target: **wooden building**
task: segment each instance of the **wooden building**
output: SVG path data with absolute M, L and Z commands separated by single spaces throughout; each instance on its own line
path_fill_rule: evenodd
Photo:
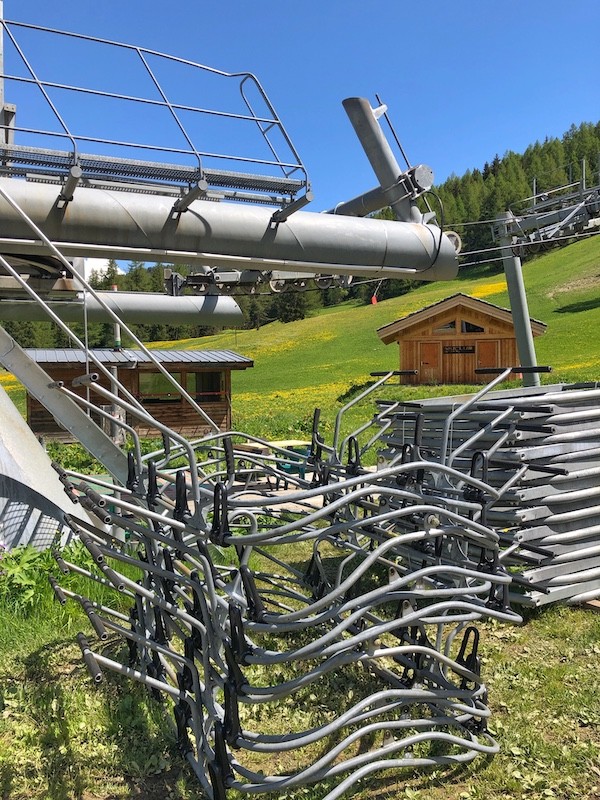
M 203 435 L 209 431 L 207 424 L 178 392 L 143 351 L 128 349 L 94 349 L 94 356 L 117 376 L 120 383 L 159 421 L 177 432 L 190 437 Z M 152 354 L 156 359 L 196 401 L 222 431 L 231 429 L 231 371 L 253 367 L 253 361 L 229 350 L 153 350 Z M 27 353 L 56 381 L 62 381 L 66 387 L 85 397 L 86 387 L 72 385 L 73 379 L 87 373 L 85 353 L 77 349 L 27 349 Z M 27 394 L 27 420 L 34 433 L 40 436 L 70 441 L 70 434 L 59 426 L 42 404 Z M 159 435 L 157 431 L 128 413 L 124 420 L 142 436 Z M 109 401 L 90 390 L 90 401 L 106 410 Z M 110 389 L 110 380 L 90 364 L 90 372 L 98 372 L 100 385 Z
M 416 370 L 417 374 L 403 377 L 404 382 L 415 384 L 463 384 L 486 383 L 490 376 L 475 374 L 475 368 L 501 368 L 519 365 L 517 348 L 511 311 L 482 300 L 458 293 L 378 329 L 377 333 L 385 344 L 398 342 L 400 354 L 400 367 L 404 370 Z M 533 336 L 541 335 L 546 329 L 545 324 L 532 319 L 531 324 Z

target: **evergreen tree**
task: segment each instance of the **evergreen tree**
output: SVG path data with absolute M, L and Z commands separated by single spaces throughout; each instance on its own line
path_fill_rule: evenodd
M 36 340 L 34 323 L 30 321 L 5 321 L 3 326 L 8 334 L 22 347 L 29 348 L 39 346 Z
M 249 303 L 247 313 L 248 321 L 251 327 L 257 330 L 260 329 L 263 318 L 263 311 L 256 297 L 252 297 Z
M 113 259 L 109 259 L 106 270 L 101 274 L 95 271 L 93 271 L 88 281 L 93 289 L 102 290 L 104 291 L 112 289 L 113 284 L 118 286 L 120 275 L 116 261 Z
M 308 308 L 308 300 L 307 293 L 296 289 L 290 288 L 276 294 L 273 304 L 273 310 L 277 319 L 285 323 L 305 318 Z
M 148 270 L 143 262 L 137 261 L 132 261 L 129 265 L 129 269 L 124 277 L 123 284 L 123 289 L 127 291 L 142 292 L 147 292 L 152 291 L 152 286 L 153 282 Z

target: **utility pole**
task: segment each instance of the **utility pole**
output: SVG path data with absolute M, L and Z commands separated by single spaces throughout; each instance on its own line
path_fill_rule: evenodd
M 497 234 L 501 248 L 504 270 L 507 284 L 519 358 L 522 367 L 536 367 L 537 363 L 531 327 L 526 293 L 523 279 L 521 259 L 512 252 L 512 237 L 510 233 L 510 222 L 515 218 L 511 211 L 500 215 L 500 221 L 497 228 Z M 540 386 L 540 379 L 538 373 L 523 373 L 523 386 Z

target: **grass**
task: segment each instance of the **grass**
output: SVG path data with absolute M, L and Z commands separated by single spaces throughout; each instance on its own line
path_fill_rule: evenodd
M 0 790 L 3 798 L 62 800 L 81 798 L 126 798 L 154 784 L 156 775 L 160 774 L 161 793 L 137 795 L 148 797 L 168 797 L 168 768 L 179 761 L 174 745 L 164 733 L 163 709 L 150 701 L 138 686 L 129 686 L 123 681 L 112 679 L 98 691 L 92 690 L 89 677 L 83 665 L 79 648 L 73 644 L 77 629 L 87 630 L 86 621 L 49 615 L 44 624 L 29 623 L 27 633 L 16 652 L 3 646 L 2 666 L 0 670 L 2 719 L 0 723 Z M 1 622 L 22 632 L 23 620 L 3 614 Z
M 93 689 L 74 641 L 76 630 L 88 628 L 79 614 L 54 606 L 50 612 L 45 605 L 44 614 L 34 613 L 28 618 L 0 609 L 3 634 L 0 641 L 0 791 L 3 798 L 30 800 L 191 800 L 202 797 L 197 782 L 179 758 L 169 725 L 163 716 L 165 710 L 140 689 L 116 676 L 106 675 L 105 683 Z M 466 767 L 378 774 L 350 795 L 356 800 L 480 800 L 565 798 L 587 800 L 600 797 L 600 707 L 597 696 L 597 677 L 600 666 L 600 615 L 584 609 L 553 608 L 532 613 L 524 626 L 513 628 L 490 623 L 482 626 L 483 675 L 490 689 L 491 728 L 501 743 L 501 753 L 492 759 L 481 758 Z M 285 795 L 288 800 L 317 800 L 324 795 L 324 787 L 316 786 Z M 347 698 L 341 690 L 337 702 L 342 708 Z M 281 713 L 293 714 L 294 709 L 283 709 Z
M 0 595 L 0 796 L 12 800 L 194 800 L 202 796 L 197 783 L 180 758 L 162 708 L 137 687 L 111 674 L 95 689 L 84 670 L 74 634 L 90 628 L 81 611 L 70 604 L 67 611 L 53 602 L 44 578 L 27 609 Z M 600 669 L 600 615 L 587 608 L 554 607 L 528 613 L 524 626 L 481 625 L 482 674 L 490 690 L 491 725 L 502 747 L 494 759 L 478 759 L 466 768 L 380 773 L 353 792 L 353 800 L 542 800 L 549 798 L 592 800 L 600 799 L 600 706 L 596 682 Z M 266 326 L 258 331 L 229 331 L 207 338 L 163 345 L 184 348 L 229 348 L 255 359 L 254 369 L 234 374 L 234 417 L 237 428 L 269 438 L 305 437 L 315 405 L 322 407 L 323 431 L 330 442 L 336 410 L 369 381 L 369 372 L 397 368 L 397 349 L 381 344 L 375 329 L 459 290 L 507 307 L 508 299 L 502 275 L 469 274 L 449 283 L 426 285 L 409 295 L 368 306 L 347 305 L 299 322 Z M 524 267 L 531 316 L 548 323 L 548 332 L 536 341 L 539 362 L 554 366 L 550 381 L 598 380 L 600 368 L 600 238 L 594 238 L 542 256 Z M 428 394 L 454 394 L 470 387 L 392 387 L 380 391 L 379 396 L 397 393 L 410 400 Z M 318 800 L 325 792 L 319 785 L 286 795 L 284 800 Z M 22 405 L 24 392 L 5 374 L 0 382 Z M 350 415 L 349 425 L 372 415 L 370 400 Z M 340 708 L 347 700 L 340 691 Z
M 81 607 L 73 601 L 62 607 L 53 598 L 47 576 L 57 573 L 57 566 L 48 551 L 38 554 L 31 548 L 20 548 L 2 557 L 3 581 L 0 588 L 0 789 L 2 798 L 42 800 L 91 800 L 95 798 L 125 798 L 142 790 L 141 798 L 169 798 L 166 788 L 177 783 L 179 761 L 173 738 L 165 726 L 163 708 L 150 700 L 140 687 L 112 676 L 95 692 L 75 641 L 77 631 L 89 631 L 89 623 Z M 83 594 L 90 592 L 90 583 L 76 575 L 61 576 L 61 585 Z M 109 589 L 96 586 L 91 600 L 114 604 L 115 598 Z M 70 557 L 80 563 L 92 563 L 81 546 Z M 156 775 L 160 775 L 160 791 L 154 795 Z M 110 640 L 106 650 L 114 649 L 116 643 Z M 184 798 L 191 795 L 185 792 L 173 796 Z M 173 763 L 173 776 L 167 776 Z
M 432 787 L 426 778 L 426 792 L 416 794 L 417 798 L 475 800 L 504 797 L 519 798 L 595 798 L 600 796 L 600 711 L 595 690 L 597 669 L 600 664 L 598 641 L 600 618 L 591 611 L 579 609 L 553 608 L 533 613 L 521 628 L 509 628 L 492 625 L 482 626 L 483 671 L 489 688 L 492 713 L 491 728 L 501 743 L 501 753 L 486 764 L 475 763 L 461 781 L 452 780 L 449 786 Z
M 315 406 L 322 408 L 323 432 L 331 433 L 336 412 L 352 393 L 369 382 L 371 372 L 398 369 L 398 347 L 384 345 L 377 336 L 377 328 L 459 291 L 505 307 L 510 306 L 503 274 L 479 274 L 473 271 L 462 274 L 454 281 L 427 284 L 408 294 L 372 305 L 358 305 L 354 302 L 300 321 L 284 324 L 277 321 L 257 330 L 231 330 L 200 339 L 154 344 L 159 347 L 231 349 L 255 360 L 253 368 L 232 373 L 234 425 L 237 429 L 273 438 L 306 436 Z M 543 255 L 523 266 L 530 316 L 547 324 L 547 332 L 535 340 L 538 363 L 551 366 L 554 371 L 543 382 L 563 382 L 594 381 L 600 378 L 600 247 L 600 237 L 595 237 Z M 471 387 L 405 387 L 395 390 L 408 400 L 434 394 L 457 394 Z M 349 416 L 351 424 L 371 414 L 370 402 Z M 379 397 L 389 395 L 392 387 L 379 390 Z

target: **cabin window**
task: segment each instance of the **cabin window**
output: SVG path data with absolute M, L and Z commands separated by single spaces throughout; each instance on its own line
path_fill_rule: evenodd
M 143 404 L 168 403 L 177 402 L 181 400 L 181 396 L 177 390 L 169 381 L 165 375 L 157 371 L 144 371 L 139 373 L 139 396 Z M 169 374 L 179 383 L 181 382 L 181 372 L 170 372 Z
M 433 334 L 454 334 L 456 331 L 456 320 L 451 320 L 433 329 Z
M 199 402 L 218 402 L 222 400 L 224 389 L 223 372 L 201 371 L 202 372 L 187 373 L 186 386 L 188 393 L 192 396 Z
M 461 320 L 461 333 L 465 334 L 476 333 L 483 333 L 485 332 L 484 328 L 480 326 L 466 320 Z

